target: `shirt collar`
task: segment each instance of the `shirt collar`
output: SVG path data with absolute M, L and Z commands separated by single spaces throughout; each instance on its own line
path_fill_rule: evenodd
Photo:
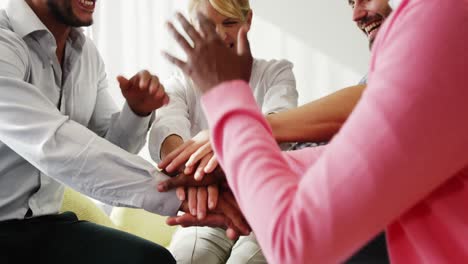
M 42 22 L 26 2 L 25 0 L 10 0 L 6 9 L 7 14 L 14 32 L 18 34 L 22 38 L 26 37 L 32 33 L 40 31 L 45 31 L 52 35 L 52 34 Z M 86 37 L 85 37 L 81 28 L 72 28 L 70 35 L 70 38 L 73 44 L 79 47 L 83 46 L 85 42 Z
M 47 31 L 50 33 L 46 26 L 42 22 L 37 16 L 34 12 L 24 0 L 10 0 L 6 9 L 7 14 L 14 32 L 18 34 L 22 38 L 23 38 L 32 33 L 38 31 Z

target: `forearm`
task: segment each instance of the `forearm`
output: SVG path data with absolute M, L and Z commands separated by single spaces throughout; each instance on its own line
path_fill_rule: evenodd
M 185 142 L 183 140 L 179 135 L 173 134 L 172 134 L 165 139 L 161 145 L 160 152 L 160 158 L 163 159 L 170 153 Z
M 447 107 L 444 101 L 427 99 L 437 98 L 438 90 L 424 91 L 429 85 L 415 81 L 399 89 L 389 89 L 384 85 L 377 85 L 368 93 L 352 118 L 317 160 L 314 149 L 304 150 L 298 158 L 301 164 L 312 164 L 302 170 L 296 170 L 286 163 L 279 150 L 275 148 L 270 129 L 259 112 L 246 83 L 229 82 L 204 96 L 203 101 L 205 110 L 213 132 L 213 146 L 221 164 L 225 170 L 229 183 L 267 258 L 282 263 L 336 263 L 344 259 L 398 216 L 416 204 L 467 164 L 463 154 L 466 150 L 459 139 L 468 130 L 467 126 L 459 127 L 458 118 L 448 119 L 440 118 L 436 120 L 427 117 L 426 110 L 430 106 L 435 115 L 461 117 L 459 110 L 467 108 L 465 102 L 458 96 L 450 96 L 451 107 Z M 421 97 L 406 101 L 405 89 L 411 89 Z M 448 128 L 454 136 L 444 141 L 437 140 Z M 467 92 L 458 84 L 457 94 L 462 95 Z M 232 100 L 224 101 L 220 109 L 219 101 L 227 97 Z M 343 239 L 343 234 L 347 234 L 350 239 Z M 407 157 L 417 157 L 409 162 Z M 301 241 L 292 245 L 289 241 Z M 380 96 L 385 90 L 387 97 Z M 377 127 L 380 133 L 374 133 Z M 428 169 L 434 173 L 427 174 Z
M 0 118 L 2 125 L 0 129 L 0 141 L 4 143 L 39 170 L 50 177 L 102 202 L 118 206 L 139 207 L 158 214 L 172 215 L 176 213 L 179 203 L 174 193 L 158 193 L 155 189 L 157 182 L 169 178 L 158 172 L 154 166 L 137 156 L 129 153 L 103 139 L 88 129 L 58 112 L 57 108 L 34 86 L 15 79 L 0 77 L 0 86 L 6 89 L 14 89 L 16 93 L 9 93 L 3 97 L 0 103 Z
M 353 110 L 360 98 L 362 93 L 366 86 L 364 85 L 358 85 L 343 89 L 320 99 L 316 100 L 295 109 L 267 116 L 267 120 L 272 128 L 275 139 L 279 142 L 306 141 L 328 141 L 337 133 L 350 114 Z
M 154 118 L 154 115 L 150 115 L 145 117 L 141 117 L 134 113 L 126 103 L 121 112 L 113 115 L 107 132 L 105 138 L 109 141 L 126 150 L 131 153 L 136 154 L 142 149 L 146 142 L 146 137 L 151 123 Z

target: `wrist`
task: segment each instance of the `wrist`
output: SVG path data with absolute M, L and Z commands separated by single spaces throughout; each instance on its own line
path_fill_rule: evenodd
M 130 104 L 127 102 L 129 106 L 129 107 L 135 115 L 139 116 L 140 117 L 145 117 L 149 116 L 152 112 L 153 111 L 147 112 L 148 111 L 143 111 L 139 109 L 131 104 Z
M 282 127 L 277 125 L 277 114 L 271 114 L 266 116 L 265 117 L 265 118 L 267 122 L 270 126 L 272 130 L 273 135 L 276 141 L 279 141 L 279 129 Z
M 172 151 L 176 149 L 184 143 L 184 141 L 181 136 L 180 136 L 176 134 L 172 134 L 167 137 L 166 137 L 161 145 L 160 152 L 160 156 L 161 160 L 165 159 L 167 155 L 171 153 Z

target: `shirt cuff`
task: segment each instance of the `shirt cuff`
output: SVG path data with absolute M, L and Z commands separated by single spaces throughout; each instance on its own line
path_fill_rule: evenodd
M 159 192 L 157 189 L 157 185 L 160 181 L 155 178 L 151 185 L 151 188 L 147 190 L 144 196 L 142 204 L 143 209 L 149 212 L 154 213 L 165 216 L 176 216 L 181 206 L 182 202 L 177 197 L 175 189 L 167 192 Z M 161 175 L 162 173 L 158 171 L 154 172 Z M 168 176 L 164 175 L 164 178 L 168 178 Z
M 135 133 L 135 135 L 140 135 L 145 134 L 148 130 L 155 117 L 154 111 L 149 115 L 145 117 L 142 117 L 135 114 L 128 105 L 126 102 L 120 114 L 120 119 L 119 117 L 121 127 L 125 132 L 128 128 L 132 128 L 133 133 Z
M 176 135 L 182 138 L 184 142 L 190 138 L 190 133 L 187 132 L 186 129 L 176 125 L 177 123 L 175 121 L 173 126 L 169 126 L 166 124 L 160 126 L 156 123 L 152 126 L 149 141 L 149 150 L 151 158 L 157 163 L 161 162 L 161 157 L 160 155 L 161 151 L 161 147 L 165 139 L 171 135 Z

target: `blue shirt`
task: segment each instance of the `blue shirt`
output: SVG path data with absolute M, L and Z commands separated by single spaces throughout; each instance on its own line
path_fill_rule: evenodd
M 24 219 L 28 210 L 32 211 L 31 217 L 57 213 L 62 202 L 64 184 L 105 203 L 120 206 L 143 208 L 151 212 L 166 215 L 175 215 L 180 205 L 174 192 L 158 193 L 155 186 L 158 182 L 168 178 L 148 162 L 134 154 L 144 145 L 151 118 L 141 118 L 135 115 L 126 104 L 120 113 L 109 94 L 104 65 L 95 46 L 83 34 L 80 29 L 72 29 L 66 44 L 64 62 L 62 67 L 56 56 L 56 40 L 24 0 L 11 0 L 6 10 L 0 10 L 0 125 L 0 220 Z

